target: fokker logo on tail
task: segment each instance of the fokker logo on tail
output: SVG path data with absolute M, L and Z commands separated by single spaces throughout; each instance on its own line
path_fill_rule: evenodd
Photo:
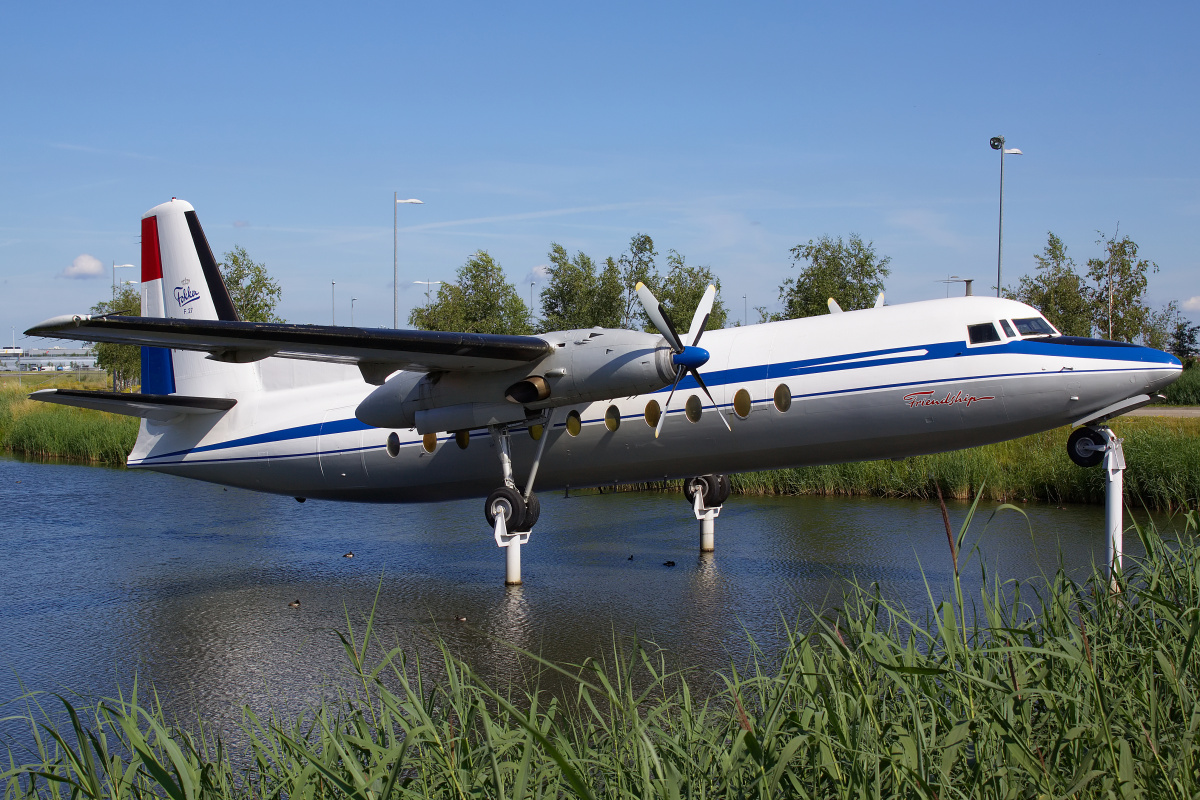
M 200 293 L 190 287 L 190 279 L 185 278 L 181 283 L 183 284 L 174 288 L 174 296 L 180 308 L 187 306 L 201 297 Z M 186 313 L 190 313 L 191 309 L 185 309 Z

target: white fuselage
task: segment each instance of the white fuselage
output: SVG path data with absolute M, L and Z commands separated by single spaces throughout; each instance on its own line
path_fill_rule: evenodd
M 1179 376 L 1179 361 L 1157 350 L 1088 340 L 1003 337 L 1001 341 L 974 345 L 967 341 L 967 325 L 1038 316 L 1029 306 L 996 298 L 971 297 L 930 301 L 707 332 L 702 345 L 712 354 L 702 373 L 720 408 L 716 412 L 689 377 L 680 383 L 660 439 L 645 419 L 648 402 L 665 403 L 669 387 L 649 394 L 556 409 L 535 489 L 554 489 L 861 460 L 904 457 L 1001 441 L 1068 424 L 1121 400 L 1160 389 Z M 239 403 L 225 414 L 161 423 L 145 419 L 128 466 L 293 496 L 375 502 L 412 502 L 484 495 L 501 483 L 497 451 L 486 429 L 474 429 L 464 450 L 450 433 L 441 433 L 432 453 L 416 431 L 371 428 L 354 417 L 357 405 L 375 389 L 352 367 L 270 358 L 256 364 L 236 365 L 243 372 L 227 391 Z M 513 428 L 513 463 L 517 483 L 525 481 L 537 444 L 524 428 Z M 693 395 L 705 402 L 695 422 L 684 411 Z M 583 421 L 576 436 L 563 423 L 572 408 Z M 394 431 L 400 444 L 389 453 L 388 438 Z M 734 430 L 728 432 L 716 413 L 726 414 Z

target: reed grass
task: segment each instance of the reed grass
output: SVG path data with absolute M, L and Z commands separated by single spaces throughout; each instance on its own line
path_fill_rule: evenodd
M 642 645 L 573 667 L 551 664 L 526 653 L 532 664 L 566 675 L 572 689 L 564 696 L 491 686 L 442 646 L 438 679 L 401 649 L 378 649 L 371 616 L 358 634 L 349 623 L 341 636 L 350 678 L 341 693 L 295 720 L 259 716 L 246 709 L 242 724 L 246 753 L 231 754 L 218 731 L 169 723 L 153 697 L 123 696 L 79 708 L 61 696 L 62 718 L 26 697 L 29 746 L 37 757 L 21 763 L 13 754 L 0 778 L 6 797 L 212 798 L 681 798 L 1193 798 L 1200 795 L 1200 698 L 1197 694 L 1200 570 L 1196 512 L 1189 512 L 1179 541 L 1165 543 L 1154 528 L 1136 528 L 1148 554 L 1110 577 L 1098 568 L 1082 583 L 1060 572 L 1041 583 L 990 583 L 974 600 L 965 599 L 957 577 L 974 506 L 957 534 L 945 523 L 955 578 L 950 599 L 931 598 L 923 611 L 909 610 L 883 597 L 877 588 L 850 585 L 841 607 L 789 628 L 787 645 L 779 659 L 759 652 L 750 669 L 725 671 L 717 692 L 701 697 L 689 688 L 695 673 L 667 668 L 665 655 Z
M 1180 377 L 1163 392 L 1166 397 L 1166 403 L 1173 405 L 1189 405 L 1193 406 L 1200 405 L 1200 362 L 1194 362 L 1181 373 Z
M 29 400 L 30 386 L 18 386 L 11 381 L 0 388 L 0 445 L 5 451 L 28 458 L 61 460 L 122 466 L 136 439 L 139 420 L 135 418 Z M 63 378 L 43 382 L 33 388 L 97 388 L 93 385 Z

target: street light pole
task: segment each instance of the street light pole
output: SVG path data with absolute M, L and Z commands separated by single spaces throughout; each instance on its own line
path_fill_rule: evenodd
M 1000 151 L 1000 186 L 999 209 L 997 277 L 996 296 L 1000 298 L 1001 290 L 1001 280 L 1003 233 L 1003 205 L 1004 183 L 1004 156 L 1008 154 L 1019 155 L 1023 154 L 1021 150 L 1016 148 L 1008 149 L 1004 148 L 1005 136 L 992 137 L 989 143 L 992 149 Z
M 336 326 L 336 310 L 335 293 L 336 281 L 331 281 L 331 324 Z
M 351 327 L 355 326 L 354 325 L 354 304 L 357 298 L 351 297 Z
M 394 202 L 393 206 L 394 216 L 394 278 L 393 282 L 394 290 L 393 329 L 398 329 L 398 213 L 397 206 L 400 204 L 423 204 L 423 200 L 415 199 L 398 200 L 398 192 L 394 192 Z
M 116 265 L 114 260 L 112 268 L 112 301 L 115 306 L 115 292 L 117 283 L 115 279 L 115 270 L 118 268 L 134 268 L 136 265 L 130 264 Z

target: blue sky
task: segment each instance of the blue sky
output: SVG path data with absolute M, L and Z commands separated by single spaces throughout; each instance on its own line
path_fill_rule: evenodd
M 281 279 L 284 317 L 297 322 L 329 322 L 331 281 L 337 281 L 337 321 L 348 323 L 351 296 L 360 325 L 391 325 L 393 190 L 426 204 L 400 207 L 400 320 L 424 297 L 412 280 L 447 279 L 478 248 L 490 251 L 528 298 L 529 280 L 553 241 L 599 258 L 619 254 L 638 231 L 716 271 L 734 321 L 744 305 L 778 307 L 778 285 L 793 272 L 788 249 L 813 237 L 859 233 L 893 261 L 886 294 L 892 304 L 944 295 L 947 274 L 975 277 L 980 292 L 995 282 L 998 162 L 987 140 L 1000 133 L 1026 154 L 1006 160 L 1005 284 L 1029 270 L 1052 229 L 1080 264 L 1099 252 L 1096 231 L 1129 233 L 1162 271 L 1150 283 L 1151 302 L 1191 301 L 1191 317 L 1200 320 L 1200 172 L 1196 4 L 760 3 L 460 3 L 347 4 L 161 4 L 6 4 L 0 16 L 0 322 L 19 331 L 50 315 L 83 310 L 109 293 L 110 270 L 92 279 L 65 276 L 114 263 L 139 262 L 138 222 L 143 211 L 175 195 L 193 203 L 218 255 L 239 243 Z

